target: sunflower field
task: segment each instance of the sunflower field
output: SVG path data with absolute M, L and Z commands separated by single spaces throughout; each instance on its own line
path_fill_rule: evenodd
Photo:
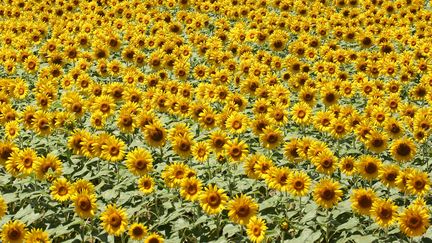
M 0 8 L 0 241 L 5 243 L 68 242 L 145 242 L 149 243 L 204 242 L 432 242 L 431 213 L 432 138 L 432 9 L 429 0 L 42 0 L 1 0 Z

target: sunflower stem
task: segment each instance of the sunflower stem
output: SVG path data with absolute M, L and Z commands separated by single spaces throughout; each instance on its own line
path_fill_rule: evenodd
M 331 214 L 329 209 L 326 210 L 327 215 L 326 230 L 326 238 L 325 238 L 327 243 L 330 242 L 330 230 L 331 222 L 330 220 Z

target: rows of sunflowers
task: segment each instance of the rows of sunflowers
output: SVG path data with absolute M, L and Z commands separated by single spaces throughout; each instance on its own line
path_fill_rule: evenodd
M 431 196 L 430 185 L 431 166 L 432 96 L 432 9 L 428 0 L 69 0 L 3 0 L 0 4 L 0 233 L 2 242 L 244 242 L 426 242 L 432 240 L 430 225 Z

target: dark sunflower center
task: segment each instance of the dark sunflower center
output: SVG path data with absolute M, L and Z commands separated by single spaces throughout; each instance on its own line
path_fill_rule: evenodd
M 87 198 L 80 198 L 78 202 L 79 208 L 84 211 L 89 211 L 91 207 L 91 203 L 89 199 Z
M 116 214 L 115 214 L 111 215 L 111 216 L 109 220 L 110 225 L 114 227 L 115 228 L 116 228 L 120 227 L 121 223 L 121 221 L 122 221 L 120 216 Z
M 369 196 L 365 195 L 362 195 L 358 200 L 358 202 L 360 206 L 360 207 L 365 208 L 370 208 L 372 205 L 372 200 Z
M 249 215 L 250 210 L 249 206 L 245 205 L 240 207 L 239 208 L 237 211 L 237 215 L 241 217 L 245 217 Z
M 374 174 L 377 170 L 378 168 L 376 164 L 371 162 L 370 162 L 366 165 L 365 169 L 366 173 L 370 174 Z
M 400 143 L 396 149 L 396 153 L 401 156 L 407 156 L 411 153 L 411 149 L 410 146 L 404 143 Z
M 325 189 L 321 194 L 322 199 L 327 200 L 325 201 L 329 201 L 331 200 L 335 197 L 335 193 L 334 190 L 329 189 Z
M 220 205 L 221 201 L 221 200 L 220 196 L 216 193 L 212 193 L 208 198 L 208 204 L 213 207 L 216 207 Z
M 422 223 L 422 222 L 420 218 L 416 216 L 412 216 L 408 219 L 407 224 L 407 226 L 412 229 L 416 229 L 420 227 Z

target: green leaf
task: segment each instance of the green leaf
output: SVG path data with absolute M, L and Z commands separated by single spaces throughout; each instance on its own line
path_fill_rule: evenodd
M 223 235 L 228 236 L 226 237 L 230 237 L 232 236 L 238 232 L 239 232 L 239 228 L 236 226 L 232 224 L 227 224 L 223 229 Z

